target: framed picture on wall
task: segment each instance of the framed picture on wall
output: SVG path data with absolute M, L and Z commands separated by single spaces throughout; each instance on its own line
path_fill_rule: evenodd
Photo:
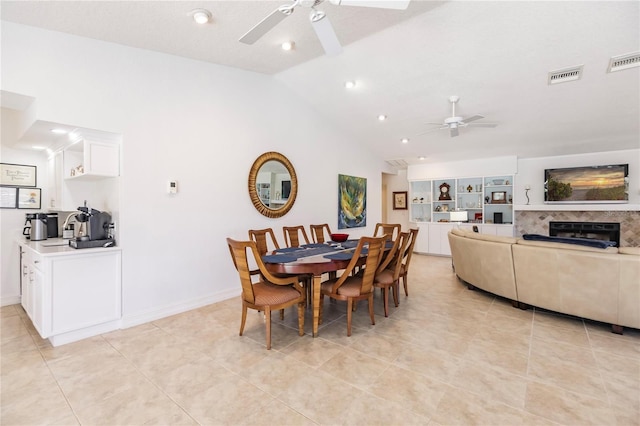
M 4 186 L 23 187 L 35 187 L 37 182 L 36 177 L 36 166 L 4 163 L 0 163 L 0 185 Z
M 393 192 L 393 209 L 396 210 L 405 210 L 408 208 L 407 203 L 407 194 L 409 194 L 405 191 L 401 191 L 403 192 Z
M 18 188 L 18 209 L 41 209 L 41 188 Z
M 15 209 L 17 206 L 17 188 L 13 187 L 0 187 L 0 208 L 10 208 Z

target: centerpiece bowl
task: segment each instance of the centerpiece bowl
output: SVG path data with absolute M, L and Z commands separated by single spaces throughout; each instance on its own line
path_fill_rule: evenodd
M 343 242 L 347 240 L 349 236 L 348 234 L 338 233 L 332 233 L 330 236 L 332 241 L 337 242 Z

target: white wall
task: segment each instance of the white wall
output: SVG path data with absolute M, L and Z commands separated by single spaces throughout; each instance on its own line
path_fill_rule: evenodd
M 122 134 L 123 157 L 120 200 L 120 244 L 123 248 L 123 305 L 124 323 L 129 325 L 239 293 L 239 284 L 224 238 L 247 239 L 247 229 L 272 227 L 281 239 L 281 226 L 326 222 L 337 230 L 337 174 L 346 174 L 368 178 L 368 227 L 348 231 L 354 236 L 372 233 L 374 224 L 380 220 L 380 195 L 382 163 L 359 148 L 359 144 L 332 128 L 272 77 L 168 55 L 2 22 L 2 89 L 36 98 L 38 119 L 64 123 Z M 269 219 L 261 216 L 252 206 L 247 189 L 248 174 L 253 161 L 265 151 L 280 151 L 293 163 L 299 179 L 299 194 L 295 205 L 283 219 Z M 179 193 L 172 197 L 165 192 L 168 179 L 179 181 Z
M 401 192 L 406 191 L 408 194 L 409 188 L 409 184 L 407 178 L 407 170 L 400 170 L 395 174 L 384 173 L 382 178 L 384 183 L 386 183 L 387 191 L 387 218 L 386 223 L 401 223 L 403 232 L 408 230 L 410 228 L 409 217 L 409 210 L 393 210 L 393 192 Z M 409 199 L 406 200 L 409 204 Z

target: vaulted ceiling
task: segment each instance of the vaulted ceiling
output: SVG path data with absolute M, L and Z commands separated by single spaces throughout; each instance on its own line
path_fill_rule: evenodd
M 504 2 L 462 1 L 438 2 L 413 0 L 406 11 L 331 5 L 327 0 L 316 7 L 326 12 L 344 49 L 340 55 L 326 57 L 308 20 L 308 11 L 300 8 L 251 46 L 239 43 L 237 39 L 285 1 L 1 1 L 1 16 L 4 20 L 268 74 L 311 104 L 317 113 L 386 160 L 399 160 L 410 164 L 422 161 L 447 161 L 509 155 L 524 157 L 561 155 L 640 148 L 640 68 L 635 67 L 616 72 L 607 72 L 611 57 L 640 51 L 640 3 L 635 1 Z M 452 114 L 449 96 L 460 96 L 455 115 L 467 117 L 479 114 L 486 117 L 474 123 L 496 123 L 497 127 L 465 127 L 456 138 L 436 125 Z M 548 85 L 548 72 L 583 65 L 579 80 Z M 198 27 L 188 15 L 195 8 L 205 8 L 213 14 L 213 22 Z M 288 53 L 280 49 L 280 42 L 293 39 L 296 48 Z M 348 91 L 343 85 L 346 80 L 356 81 L 356 87 Z M 384 122 L 376 118 L 381 114 L 388 116 Z

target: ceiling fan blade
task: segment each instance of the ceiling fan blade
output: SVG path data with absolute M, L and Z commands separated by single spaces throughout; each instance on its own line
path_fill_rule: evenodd
M 321 19 L 311 22 L 314 30 L 325 51 L 328 56 L 334 56 L 340 54 L 342 51 L 342 47 L 332 26 L 328 18 L 326 16 Z
M 493 128 L 497 127 L 497 123 L 473 123 L 469 126 L 478 127 Z
M 246 44 L 253 44 L 293 12 L 293 9 L 288 9 L 278 8 L 266 17 L 241 37 L 239 41 Z
M 414 136 L 419 136 L 437 131 L 439 130 L 448 129 L 448 126 L 442 126 L 440 127 L 431 129 L 417 134 Z
M 459 131 L 457 127 L 450 127 L 450 135 L 451 137 L 455 137 L 459 135 Z
M 411 0 L 330 0 L 330 3 L 336 5 L 351 6 L 364 7 L 383 8 L 387 9 L 406 10 Z
M 468 118 L 465 118 L 461 120 L 464 124 L 468 124 L 470 122 L 478 120 L 483 118 L 485 117 L 480 115 L 476 115 Z

